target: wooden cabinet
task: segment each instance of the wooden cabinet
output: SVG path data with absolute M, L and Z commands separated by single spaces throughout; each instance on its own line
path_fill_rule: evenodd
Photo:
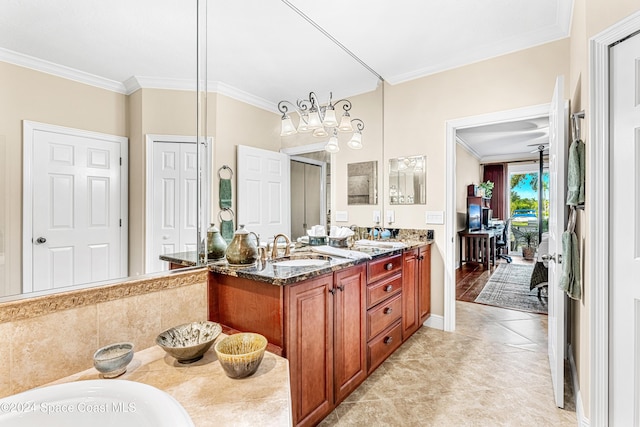
M 285 291 L 287 319 L 285 326 L 287 357 L 289 361 L 293 417 L 294 425 L 312 425 L 316 420 L 320 420 L 333 409 L 333 315 L 334 297 L 329 291 L 333 289 L 333 275 L 326 275 L 290 287 Z
M 420 325 L 422 324 L 430 317 L 431 311 L 431 245 L 427 245 L 419 248 L 418 273 L 418 312 Z
M 315 425 L 329 413 L 366 378 L 365 305 L 365 265 L 360 265 L 287 287 L 285 291 L 285 347 L 290 366 L 294 425 Z
M 431 252 L 430 245 L 426 245 L 415 249 L 405 252 L 403 256 L 403 305 L 402 322 L 403 340 L 409 338 L 424 322 L 430 315 L 430 296 L 431 292 L 430 287 L 430 260 Z
M 378 367 L 402 342 L 402 335 L 401 322 L 404 293 L 402 276 L 403 254 L 397 254 L 369 262 L 367 274 L 368 279 L 367 288 L 367 372 L 370 373 Z
M 366 294 L 365 290 L 366 284 L 366 274 L 365 265 L 334 272 L 334 374 L 335 384 L 335 405 L 339 404 L 343 400 L 365 380 L 367 375 L 366 362 L 366 342 L 365 338 L 366 318 Z
M 411 335 L 419 328 L 418 301 L 419 252 L 418 248 L 413 250 L 407 251 L 403 254 L 403 293 L 402 316 L 402 329 L 403 339 L 407 339 Z
M 421 247 L 384 257 L 292 284 L 281 286 L 231 275 L 211 273 L 209 287 L 209 319 L 222 324 L 225 332 L 250 331 L 264 335 L 269 341 L 268 350 L 288 358 L 290 368 L 293 420 L 295 426 L 316 425 L 363 382 L 369 374 L 396 350 L 409 335 L 403 331 L 415 331 L 430 314 L 430 246 Z

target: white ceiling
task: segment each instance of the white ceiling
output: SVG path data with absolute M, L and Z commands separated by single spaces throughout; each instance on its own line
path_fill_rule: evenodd
M 324 103 L 330 90 L 336 99 L 374 90 L 380 77 L 395 84 L 569 36 L 573 0 L 405 0 L 383 1 L 361 0 L 325 0 L 312 2 L 300 0 L 208 0 L 207 5 L 208 82 L 211 89 L 273 111 L 278 101 L 285 99 L 293 101 L 315 91 Z M 195 88 L 196 56 L 196 0 L 3 0 L 0 4 L 0 59 L 125 93 L 144 87 Z M 486 128 L 465 136 L 468 145 L 475 146 L 475 136 L 488 135 Z M 336 46 L 336 41 L 352 54 Z M 310 17 L 311 23 L 300 14 Z
M 547 116 L 529 119 L 496 123 L 462 129 L 457 130 L 457 139 L 467 150 L 483 163 L 531 159 L 539 159 L 538 147 L 542 146 L 547 147 L 549 140 L 549 121 Z

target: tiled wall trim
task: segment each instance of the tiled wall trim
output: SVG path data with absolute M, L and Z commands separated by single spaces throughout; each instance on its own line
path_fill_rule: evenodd
M 167 275 L 150 278 L 143 278 L 120 283 L 53 294 L 13 301 L 0 303 L 0 323 L 8 322 L 36 317 L 64 310 L 81 307 L 162 290 L 177 288 L 207 281 L 208 271 L 205 267 L 201 269 L 172 273 Z

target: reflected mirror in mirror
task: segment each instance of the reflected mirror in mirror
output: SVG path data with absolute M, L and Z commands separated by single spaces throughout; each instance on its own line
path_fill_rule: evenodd
M 389 160 L 389 203 L 392 205 L 421 204 L 426 204 L 426 156 L 412 156 L 410 157 L 402 157 Z
M 348 205 L 373 205 L 377 204 L 377 161 L 370 161 L 368 162 L 352 163 L 347 165 L 348 187 Z

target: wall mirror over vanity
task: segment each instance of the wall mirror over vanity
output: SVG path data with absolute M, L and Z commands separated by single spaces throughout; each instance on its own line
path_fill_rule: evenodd
M 218 218 L 216 170 L 225 164 L 236 166 L 236 146 L 244 144 L 275 152 L 295 151 L 287 155 L 297 171 L 295 185 L 304 183 L 307 203 L 295 208 L 314 215 L 303 215 L 294 228 L 292 212 L 275 212 L 286 219 L 279 231 L 293 235 L 316 223 L 331 225 L 333 211 L 347 209 L 347 185 L 335 185 L 347 181 L 347 165 L 373 159 L 382 164 L 382 86 L 380 77 L 355 60 L 281 1 L 268 6 L 269 22 L 259 18 L 255 27 L 242 26 L 248 14 L 260 14 L 265 6 L 257 0 L 242 4 L 202 2 L 117 1 L 108 3 L 67 0 L 62 4 L 28 0 L 5 6 L 0 22 L 0 82 L 7 104 L 0 140 L 0 296 L 6 300 L 116 282 L 132 277 L 168 270 L 169 264 L 158 259 L 161 253 L 197 251 L 199 233 L 205 237 L 207 227 Z M 78 138 L 100 138 L 106 134 L 125 142 L 96 160 L 122 165 L 119 181 L 93 180 L 91 191 L 103 198 L 90 200 L 95 212 L 106 212 L 99 203 L 117 201 L 106 215 L 91 216 L 69 207 L 70 181 L 58 180 L 51 188 L 64 196 L 54 198 L 67 204 L 44 209 L 38 203 L 46 198 L 34 195 L 30 213 L 23 194 L 27 187 L 45 188 L 34 177 L 29 185 L 28 174 L 44 169 L 25 163 L 25 121 L 78 131 Z M 327 105 L 332 94 L 333 100 L 348 99 L 352 102 L 351 116 L 367 124 L 362 136 L 363 151 L 347 148 L 351 135 L 338 134 L 339 153 L 325 152 L 326 139 L 304 134 L 283 137 L 278 134 L 281 118 L 277 102 L 302 98 L 314 90 L 321 105 Z M 119 248 L 107 253 L 106 245 L 99 245 L 81 261 L 73 259 L 54 234 L 69 225 L 72 215 L 75 222 L 109 221 Z M 188 166 L 176 173 L 173 187 L 154 188 L 152 179 L 167 180 L 158 174 L 163 159 Z M 292 41 L 291 49 L 299 52 L 295 61 L 282 53 L 279 33 L 272 31 L 274 25 L 301 36 Z M 238 210 L 243 195 L 234 181 L 233 208 L 239 225 Z M 351 214 L 350 223 L 370 223 L 370 212 Z M 61 15 L 44 26 L 21 25 L 44 17 Z M 282 197 L 298 202 L 299 189 L 292 184 Z M 247 46 L 257 46 L 262 55 L 237 57 Z M 94 265 L 80 282 L 73 268 Z M 172 188 L 173 205 L 155 205 Z M 382 188 L 383 173 L 374 175 L 370 186 Z M 182 231 L 163 232 L 164 219 Z M 51 215 L 39 223 L 33 216 L 48 210 Z M 381 191 L 371 202 L 383 210 Z M 55 233 L 37 225 L 51 220 Z M 211 146 L 203 148 L 195 142 L 200 135 Z M 197 73 L 206 73 L 207 88 L 203 88 Z M 102 17 L 89 26 L 85 23 L 94 16 Z M 344 102 L 335 109 L 339 121 Z M 295 205 L 282 200 L 277 206 Z M 34 146 L 32 153 L 46 152 Z M 314 52 L 304 48 L 311 43 Z
M 389 160 L 389 203 L 392 205 L 401 205 L 426 204 L 426 156 L 411 156 L 395 158 Z
M 377 205 L 378 183 L 378 161 L 370 161 L 368 162 L 351 163 L 347 165 L 347 172 L 348 178 L 347 185 L 348 205 Z

